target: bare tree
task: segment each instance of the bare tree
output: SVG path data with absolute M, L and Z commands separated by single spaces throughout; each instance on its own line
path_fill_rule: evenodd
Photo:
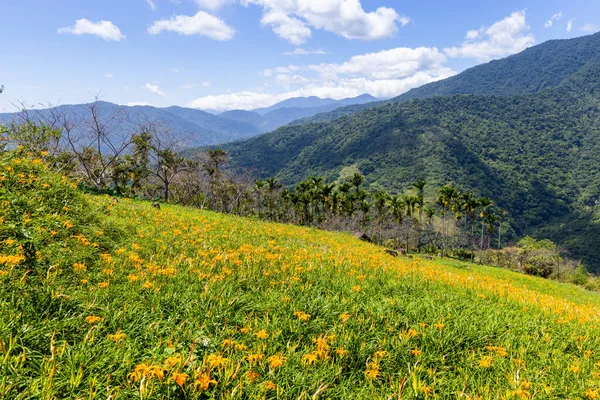
M 161 124 L 160 122 L 150 121 L 146 119 L 138 125 L 138 131 L 142 133 L 137 137 L 143 137 L 147 138 L 150 151 L 148 153 L 150 168 L 150 174 L 158 180 L 162 188 L 163 196 L 164 200 L 168 202 L 170 198 L 170 188 L 171 184 L 181 173 L 193 171 L 196 167 L 196 163 L 192 160 L 187 159 L 179 154 L 185 139 L 175 137 L 166 124 Z
M 84 110 L 83 116 L 73 114 L 69 115 L 56 109 L 55 115 L 61 126 L 65 140 L 78 162 L 83 174 L 99 193 L 103 191 L 110 177 L 110 170 L 131 145 L 133 137 L 133 131 L 127 127 L 127 117 L 124 108 L 106 103 L 100 101 L 100 95 L 96 95 L 93 102 L 82 106 Z

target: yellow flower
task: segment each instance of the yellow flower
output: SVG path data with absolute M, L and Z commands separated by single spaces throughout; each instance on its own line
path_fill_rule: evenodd
M 113 342 L 117 343 L 125 339 L 126 338 L 126 334 L 122 333 L 119 329 L 115 334 L 110 334 L 107 336 L 108 340 L 115 341 Z
M 171 368 L 180 363 L 181 359 L 181 357 L 177 356 L 170 356 L 172 357 L 168 357 L 165 361 L 165 365 L 167 368 Z
M 385 357 L 387 353 L 386 351 L 383 351 L 379 350 L 381 351 L 377 351 L 374 353 L 374 357 L 376 360 L 381 358 Z
M 485 356 L 481 358 L 479 362 L 479 366 L 485 368 L 489 368 L 491 365 L 493 360 L 492 357 L 488 356 Z
M 357 293 L 360 292 L 361 288 L 361 286 L 357 285 L 358 286 L 353 286 L 352 288 L 352 292 L 353 291 Z
M 96 323 L 102 320 L 104 318 L 97 316 L 91 315 L 87 317 L 86 316 L 85 320 L 87 323 L 91 325 Z
M 513 395 L 518 397 L 521 399 L 526 399 L 530 398 L 531 395 L 529 391 L 528 391 L 524 389 L 520 388 L 514 391 L 513 390 Z
M 304 312 L 300 311 L 296 311 L 294 314 L 295 317 L 302 321 L 308 321 L 311 317 L 310 315 Z
M 247 360 L 252 364 L 253 364 L 260 361 L 264 358 L 264 355 L 260 353 L 250 353 L 244 358 Z
M 183 387 L 189 378 L 189 375 L 184 373 L 182 373 L 174 372 L 171 378 L 178 386 Z
M 107 282 L 103 281 L 105 282 L 100 282 L 98 285 L 99 288 L 104 289 L 109 287 L 109 282 Z
M 445 328 L 445 324 L 443 322 L 439 321 L 435 324 L 435 327 L 439 329 L 439 330 L 443 330 Z
M 589 399 L 599 399 L 600 397 L 600 390 L 598 389 L 588 389 L 584 394 L 585 397 Z
M 257 338 L 262 340 L 268 338 L 269 335 L 265 329 L 260 329 L 255 335 Z
M 412 349 L 414 350 L 410 350 L 410 352 L 413 356 L 417 356 L 417 357 L 422 355 L 422 351 L 418 349 Z
M 351 317 L 350 315 L 346 313 L 343 313 L 339 315 L 339 317 L 344 323 L 348 321 L 347 320 Z
M 426 396 L 428 396 L 433 393 L 433 389 L 431 387 L 425 386 L 423 386 L 419 388 L 419 391 L 425 395 Z
M 568 370 L 574 374 L 577 375 L 581 372 L 581 368 L 580 366 L 576 364 L 573 364 L 569 366 Z
M 309 353 L 302 356 L 302 361 L 306 364 L 310 365 L 315 363 L 318 357 L 316 353 Z
M 338 356 L 343 357 L 348 354 L 348 350 L 345 349 L 341 347 L 337 349 L 336 348 L 335 352 Z
M 282 300 L 282 302 L 287 303 L 288 303 L 292 300 L 290 298 L 286 296 L 287 297 L 283 297 Z
M 252 328 L 244 326 L 240 330 L 241 333 L 246 334 L 252 331 Z
M 207 362 L 210 368 L 215 368 L 224 365 L 228 360 L 225 358 L 220 355 L 222 354 L 210 354 L 207 358 Z
M 372 368 L 365 371 L 365 375 L 366 375 L 368 379 L 372 380 L 376 379 L 379 375 L 379 370 L 375 368 Z
M 260 378 L 260 374 L 259 374 L 255 371 L 250 371 L 246 373 L 246 375 L 249 381 L 253 382 L 258 379 Z
M 286 357 L 281 356 L 283 355 L 278 354 L 270 357 L 268 359 L 269 366 L 272 368 L 277 368 L 282 366 L 286 360 Z
M 209 389 L 210 385 L 212 384 L 216 386 L 218 384 L 216 380 L 212 379 L 211 380 L 210 374 L 207 370 L 206 372 L 201 372 L 198 374 L 198 378 L 194 381 L 194 386 L 195 388 L 199 388 L 201 391 L 205 391 Z
M 271 381 L 268 381 L 264 382 L 264 385 L 267 390 L 273 390 L 277 388 L 277 385 Z

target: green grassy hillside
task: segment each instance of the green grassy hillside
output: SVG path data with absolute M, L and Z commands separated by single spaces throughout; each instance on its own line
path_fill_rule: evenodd
M 13 399 L 200 398 L 238 399 L 247 398 L 404 398 L 481 398 L 594 399 L 600 397 L 600 334 L 599 330 L 600 296 L 575 287 L 496 269 L 449 261 L 390 257 L 379 247 L 358 241 L 348 235 L 256 221 L 172 206 L 155 209 L 149 203 L 81 195 L 72 183 L 48 171 L 41 160 L 31 162 L 17 153 L 0 154 L 0 358 L 0 397 Z

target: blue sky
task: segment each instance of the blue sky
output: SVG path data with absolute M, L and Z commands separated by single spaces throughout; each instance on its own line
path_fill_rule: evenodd
M 0 83 L 7 88 L 0 98 L 0 110 L 13 111 L 15 102 L 65 104 L 91 101 L 92 95 L 102 91 L 104 100 L 122 104 L 179 105 L 219 111 L 238 108 L 248 109 L 267 106 L 290 97 L 313 95 L 337 98 L 352 97 L 366 92 L 381 98 L 392 97 L 421 84 L 450 76 L 472 66 L 511 54 L 547 40 L 576 37 L 600 31 L 600 0 L 554 0 L 454 1 L 432 0 L 407 1 L 377 0 L 84 0 L 0 0 L 0 30 L 2 58 L 0 65 Z

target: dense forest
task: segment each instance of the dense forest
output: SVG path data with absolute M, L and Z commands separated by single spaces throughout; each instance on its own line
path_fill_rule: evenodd
M 467 79 L 456 76 L 449 81 L 470 81 L 477 86 L 484 78 L 499 87 L 514 87 L 506 93 L 521 91 L 525 94 L 502 95 L 467 94 L 393 101 L 327 122 L 313 122 L 285 127 L 271 133 L 224 147 L 232 156 L 232 164 L 237 171 L 248 171 L 258 176 L 275 176 L 287 184 L 294 184 L 311 175 L 323 176 L 332 183 L 350 171 L 363 173 L 372 191 L 384 188 L 394 193 L 404 191 L 414 180 L 423 179 L 437 186 L 452 182 L 477 194 L 494 198 L 499 206 L 511 210 L 511 223 L 517 238 L 528 234 L 551 237 L 577 257 L 582 258 L 593 271 L 600 271 L 600 256 L 597 251 L 597 239 L 600 235 L 600 227 L 595 216 L 600 192 L 600 122 L 600 62 L 598 58 L 599 34 L 576 39 L 546 43 L 504 60 L 490 63 L 465 72 Z M 450 82 L 442 81 L 432 85 L 432 95 Z M 538 74 L 534 83 L 531 77 L 515 81 L 514 76 L 530 77 L 529 69 Z M 563 52 L 554 52 L 557 45 Z M 533 93 L 535 87 L 543 90 Z

